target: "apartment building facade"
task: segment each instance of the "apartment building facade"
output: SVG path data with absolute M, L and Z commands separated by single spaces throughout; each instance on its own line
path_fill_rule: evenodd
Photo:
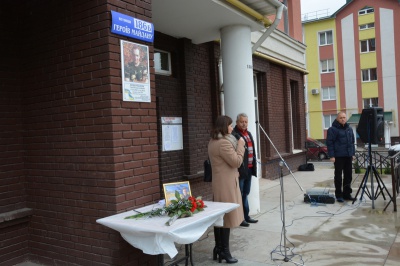
M 303 21 L 303 38 L 306 45 L 306 65 L 310 73 L 306 78 L 305 92 L 307 100 L 307 128 L 309 136 L 316 139 L 325 139 L 328 129 L 339 111 L 346 111 L 348 122 L 352 127 L 355 133 L 363 108 L 382 107 L 384 112 L 385 128 L 385 146 L 389 146 L 398 141 L 399 134 L 398 123 L 400 83 L 400 55 L 399 51 L 400 43 L 399 19 L 396 15 L 400 10 L 399 2 L 394 0 L 370 1 L 356 1 L 349 1 L 331 16 L 313 20 Z

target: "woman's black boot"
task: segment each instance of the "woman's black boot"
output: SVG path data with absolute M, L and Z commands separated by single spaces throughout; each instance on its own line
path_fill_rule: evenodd
M 220 231 L 221 229 L 220 235 L 221 233 L 221 244 L 222 246 L 219 255 L 219 263 L 221 263 L 223 259 L 229 264 L 236 263 L 238 262 L 238 260 L 232 257 L 229 248 L 229 244 L 230 228 L 221 228 Z
M 219 227 L 214 227 L 214 228 L 215 246 L 213 250 L 213 260 L 217 260 L 217 255 L 219 255 L 221 248 L 221 235 L 220 237 L 221 228 Z

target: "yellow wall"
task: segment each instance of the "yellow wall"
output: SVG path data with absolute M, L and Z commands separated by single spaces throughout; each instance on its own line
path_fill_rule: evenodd
M 371 52 L 367 53 L 364 53 L 360 54 L 360 68 L 362 69 L 375 68 L 377 67 L 376 52 Z
M 375 38 L 375 29 L 373 28 L 371 29 L 359 30 L 359 38 L 360 40 L 364 40 L 368 39 Z
M 378 84 L 377 80 L 372 82 L 362 82 L 361 85 L 362 94 L 362 98 L 373 98 L 378 97 Z M 360 68 L 363 69 L 376 68 L 377 66 L 376 52 L 360 53 Z M 359 40 L 365 40 L 375 38 L 375 28 L 370 28 L 372 29 L 359 30 Z M 358 16 L 358 21 L 359 25 L 370 23 L 374 22 L 374 12 L 373 14 L 361 15 Z
M 378 83 L 377 81 L 373 81 L 371 82 L 363 82 L 361 86 L 362 90 L 362 98 L 373 98 L 378 97 Z
M 358 24 L 361 25 L 374 22 L 375 21 L 374 16 L 375 13 L 371 13 L 369 14 L 359 15 L 358 18 Z
M 335 21 L 332 17 L 332 19 L 321 20 L 316 22 L 304 24 L 304 42 L 307 46 L 306 51 L 306 62 L 309 73 L 306 80 L 307 84 L 308 109 L 309 115 L 309 133 L 312 138 L 320 139 L 324 139 L 322 104 L 322 97 L 320 75 L 319 44 L 319 32 L 332 30 L 333 34 L 333 41 L 335 58 L 337 53 L 336 46 L 336 42 Z M 318 95 L 311 95 L 311 89 L 318 89 L 321 93 Z M 337 102 L 339 102 L 339 85 L 336 81 L 337 98 Z M 337 60 L 335 60 L 335 69 L 338 70 Z M 336 80 L 338 75 L 335 72 Z

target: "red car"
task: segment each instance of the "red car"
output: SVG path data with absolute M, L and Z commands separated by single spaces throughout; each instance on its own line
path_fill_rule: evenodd
M 307 138 L 306 144 L 307 154 L 307 158 L 310 159 L 314 159 L 323 160 L 329 158 L 327 146 L 323 143 L 317 140 L 311 138 Z

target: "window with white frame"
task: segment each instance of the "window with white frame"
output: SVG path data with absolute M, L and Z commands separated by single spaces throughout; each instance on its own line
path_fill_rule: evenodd
M 322 100 L 335 100 L 336 98 L 336 88 L 334 87 L 325 87 L 321 89 L 322 93 Z
M 375 43 L 375 38 L 371 38 L 373 39 L 361 40 L 360 43 L 360 51 L 363 53 L 374 51 L 376 50 Z
M 335 70 L 334 64 L 334 60 L 332 59 L 328 59 L 330 60 L 323 60 L 319 61 L 321 62 L 321 72 L 324 73 L 334 72 Z
M 375 27 L 374 23 L 369 23 L 365 24 L 359 25 L 359 29 L 362 30 L 370 29 Z
M 362 81 L 365 82 L 372 81 L 376 81 L 377 79 L 377 69 L 375 68 L 372 68 L 368 69 L 363 69 L 362 72 Z
M 337 115 L 335 114 L 331 115 L 325 115 L 323 116 L 324 120 L 324 129 L 328 129 L 330 126 L 331 128 L 331 126 L 333 122 L 336 118 Z
M 363 101 L 363 108 L 367 108 L 378 107 L 378 98 L 364 98 Z
M 330 31 L 320 32 L 319 35 L 319 44 L 320 46 L 325 45 L 329 45 L 333 43 L 333 37 L 331 29 Z
M 366 7 L 366 8 L 359 10 L 359 15 L 363 15 L 367 14 L 374 13 L 374 8 L 370 7 Z
M 164 51 L 155 49 L 154 54 L 155 73 L 157 74 L 166 75 L 170 75 L 172 74 L 171 67 L 171 56 L 169 52 Z

